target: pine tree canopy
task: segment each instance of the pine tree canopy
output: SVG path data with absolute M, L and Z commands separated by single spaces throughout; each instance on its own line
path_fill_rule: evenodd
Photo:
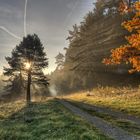
M 4 67 L 4 74 L 10 78 L 8 79 L 12 82 L 11 83 L 14 81 L 15 77 L 20 77 L 20 81 L 24 82 L 27 78 L 27 73 L 26 64 L 29 64 L 31 71 L 32 79 L 32 83 L 34 82 L 38 84 L 48 85 L 48 80 L 46 76 L 44 75 L 43 70 L 44 68 L 48 67 L 48 59 L 45 52 L 44 53 L 44 48 L 39 38 L 36 34 L 32 35 L 27 35 L 27 37 L 24 37 L 20 44 L 16 46 L 13 50 L 11 54 L 11 57 L 6 57 L 6 61 L 7 61 L 9 66 L 8 67 Z

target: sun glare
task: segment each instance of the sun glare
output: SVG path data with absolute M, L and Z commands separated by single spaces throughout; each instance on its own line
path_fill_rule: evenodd
M 26 64 L 25 62 L 25 69 L 27 69 L 27 70 L 31 68 L 31 64 L 27 62 Z

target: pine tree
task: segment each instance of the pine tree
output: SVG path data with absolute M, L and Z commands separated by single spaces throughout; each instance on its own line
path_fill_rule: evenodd
M 59 53 L 55 58 L 56 60 L 55 64 L 57 65 L 56 70 L 60 70 L 63 69 L 64 65 L 64 55 L 61 53 Z
M 23 41 L 13 49 L 11 57 L 6 57 L 6 61 L 8 62 L 9 66 L 9 67 L 4 68 L 4 74 L 9 77 L 12 86 L 14 81 L 15 81 L 16 77 L 19 77 L 20 84 L 21 88 L 25 85 L 25 81 L 27 81 L 27 93 L 26 97 L 27 103 L 30 103 L 31 99 L 30 88 L 31 84 L 35 83 L 35 84 L 48 86 L 48 80 L 46 76 L 44 75 L 43 70 L 45 68 L 48 66 L 48 60 L 44 51 L 44 48 L 39 38 L 36 34 L 32 35 L 28 35 L 28 36 L 23 38 Z

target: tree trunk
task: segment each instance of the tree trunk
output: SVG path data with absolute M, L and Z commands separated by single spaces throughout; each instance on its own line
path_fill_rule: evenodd
M 31 69 L 29 69 L 28 71 L 28 75 L 27 88 L 27 92 L 26 99 L 28 106 L 31 102 L 31 93 L 30 89 L 31 85 Z

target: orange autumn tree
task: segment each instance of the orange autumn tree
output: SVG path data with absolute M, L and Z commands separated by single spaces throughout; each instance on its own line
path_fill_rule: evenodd
M 122 25 L 123 27 L 131 33 L 131 35 L 125 37 L 128 42 L 128 44 L 123 45 L 118 48 L 111 50 L 111 56 L 109 58 L 105 58 L 103 61 L 106 65 L 115 64 L 119 64 L 124 63 L 129 64 L 133 67 L 128 71 L 131 73 L 136 72 L 140 72 L 140 2 L 136 2 L 129 8 L 123 5 L 123 2 L 120 6 L 120 12 L 123 13 L 130 12 L 134 12 L 134 16 L 129 20 L 123 22 Z

